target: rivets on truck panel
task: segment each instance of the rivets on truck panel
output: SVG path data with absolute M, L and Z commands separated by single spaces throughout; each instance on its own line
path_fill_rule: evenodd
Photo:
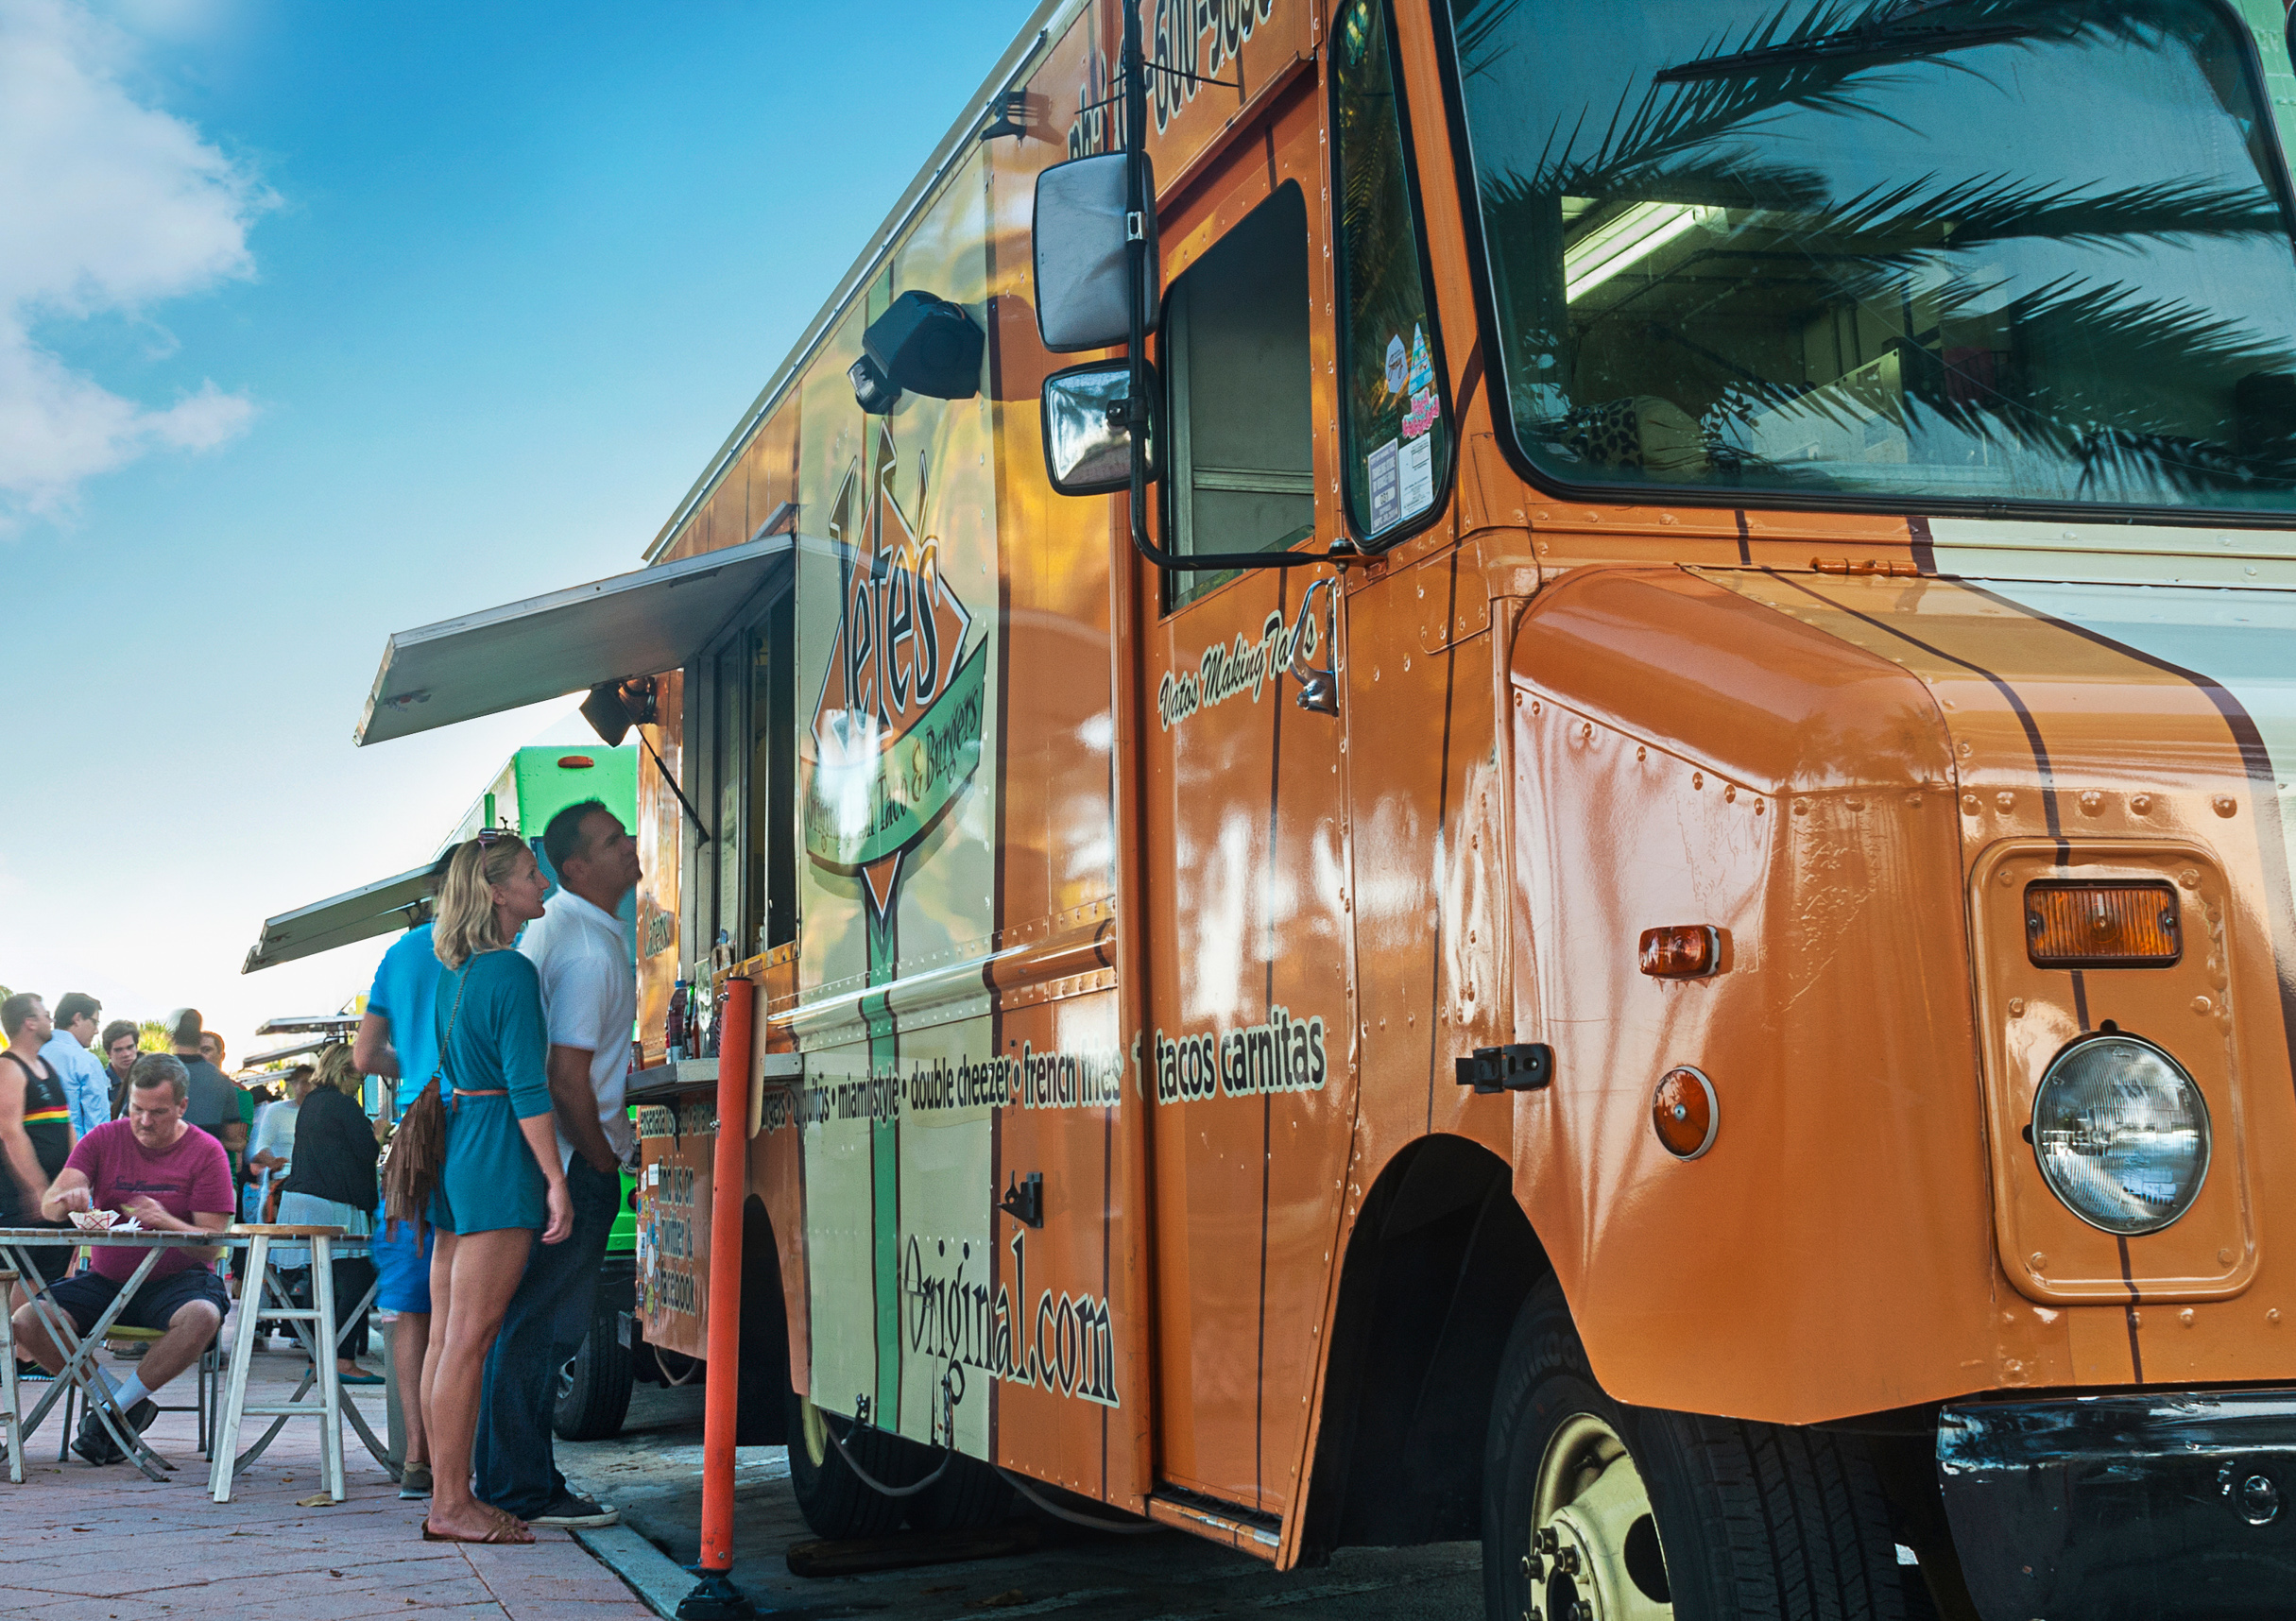
M 2179 1320 L 2183 1326 L 2189 1328 L 2193 1327 L 2197 1321 L 2195 1312 L 2191 1307 L 2186 1307 L 2179 1312 Z
M 2192 1010 L 2196 1015 L 2205 1015 L 2213 1011 L 2213 1002 L 2209 997 L 2204 995 L 2194 998 L 2191 1004 Z
M 2197 870 L 2188 868 L 2179 873 L 2178 881 L 2180 886 L 2188 891 L 2197 890 L 2200 880 L 2200 876 Z
M 2099 791 L 2091 790 L 2082 793 L 2079 798 L 2079 804 L 2082 813 L 2093 816 L 2100 814 L 2105 805 L 2105 795 Z
M 2012 998 L 2007 1004 L 2007 1012 L 2012 1018 L 2021 1017 L 2025 1010 L 2025 1002 L 2023 998 Z
M 2219 817 L 2230 818 L 2236 814 L 2237 807 L 2236 802 L 2230 795 L 2217 795 L 2212 800 L 2212 808 Z
M 1963 794 L 1961 802 L 1963 812 L 1970 815 L 1977 815 L 1982 808 L 1979 797 L 1975 793 Z
M 2013 810 L 2016 802 L 2014 793 L 2008 791 L 2003 791 L 1996 794 L 1996 805 L 1998 810 L 2005 813 Z
M 2141 816 L 2149 813 L 2152 807 L 2152 796 L 2146 793 L 2139 793 L 2132 796 L 2129 802 L 2129 808 L 2133 813 Z
M 2222 1247 L 2218 1253 L 2218 1259 L 2219 1264 L 2228 1266 L 2232 1264 L 2235 1258 L 2234 1252 L 2228 1247 Z
M 2045 1254 L 2037 1252 L 2030 1254 L 2028 1258 L 2029 1271 L 2038 1273 L 2045 1271 L 2047 1264 L 2047 1257 Z

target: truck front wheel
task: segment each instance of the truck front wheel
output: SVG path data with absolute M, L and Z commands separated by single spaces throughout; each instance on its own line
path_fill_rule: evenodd
M 1909 1612 L 1886 1497 L 1860 1441 L 1843 1434 L 1625 1407 L 1609 1397 L 1597 1383 L 1559 1288 L 1551 1276 L 1534 1288 L 1516 1321 L 1498 1376 L 1484 1461 L 1483 1531 L 1486 1606 L 1491 1621 L 1722 1621 L 1756 1616 L 1787 1620 L 1907 1621 Z

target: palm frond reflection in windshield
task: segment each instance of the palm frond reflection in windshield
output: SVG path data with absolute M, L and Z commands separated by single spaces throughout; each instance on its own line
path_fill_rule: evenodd
M 1459 0 L 1454 32 L 1510 404 L 1524 452 L 1569 483 L 1648 482 L 1828 492 L 2287 508 L 2296 451 L 2296 260 L 2265 107 L 2222 14 L 2202 0 L 2117 6 L 1966 0 L 1911 8 L 1834 0 L 1619 9 L 1592 0 Z M 1731 63 L 1729 70 L 1668 79 L 1683 63 Z M 1846 34 L 1874 48 L 1826 54 Z

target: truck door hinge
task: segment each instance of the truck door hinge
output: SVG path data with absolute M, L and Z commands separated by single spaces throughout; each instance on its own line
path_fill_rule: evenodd
M 1461 1056 L 1455 1060 L 1457 1084 L 1472 1087 L 1477 1094 L 1545 1089 L 1553 1077 L 1553 1053 L 1550 1044 L 1531 1043 L 1475 1049 L 1471 1056 Z

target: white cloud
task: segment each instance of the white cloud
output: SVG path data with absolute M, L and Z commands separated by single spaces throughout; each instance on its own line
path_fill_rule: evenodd
M 246 231 L 275 197 L 187 122 L 137 100 L 119 77 L 129 55 L 128 39 L 68 0 L 0 0 L 0 510 L 42 512 L 67 504 L 80 481 L 126 464 L 155 446 L 192 451 L 211 449 L 242 432 L 254 412 L 248 400 L 208 384 L 171 404 L 158 407 L 124 398 L 65 364 L 34 339 L 35 323 L 117 312 L 137 315 L 157 301 L 254 274 Z

